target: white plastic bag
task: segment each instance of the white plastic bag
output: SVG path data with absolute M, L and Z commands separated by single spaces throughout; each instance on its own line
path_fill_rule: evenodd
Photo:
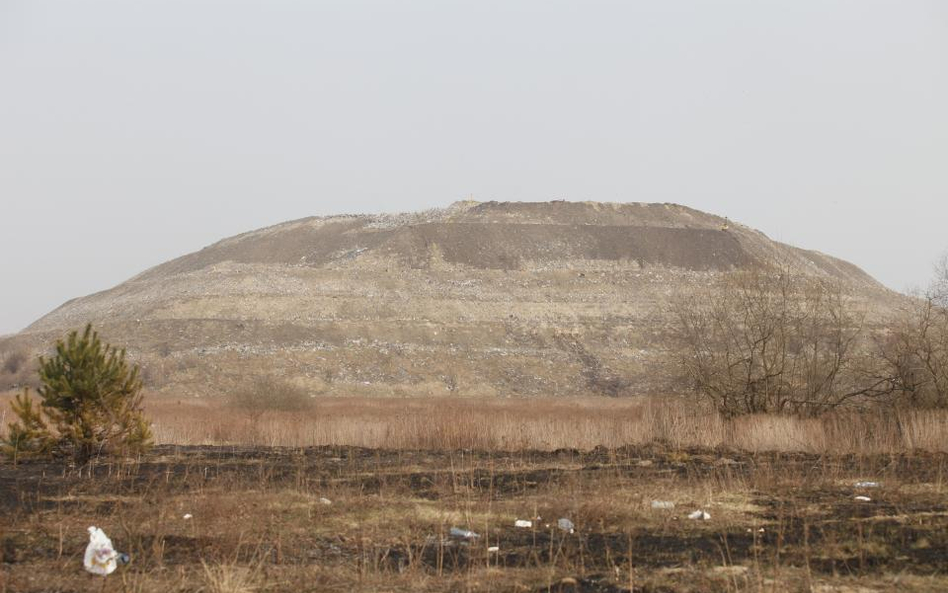
M 449 535 L 453 538 L 465 540 L 471 540 L 479 538 L 479 534 L 472 531 L 456 527 L 451 527 L 449 531 Z
M 704 521 L 710 520 L 711 517 L 709 513 L 708 513 L 703 510 L 697 510 L 687 516 L 692 520 L 706 520 Z
M 115 571 L 117 567 L 118 554 L 114 549 L 110 540 L 102 530 L 94 526 L 88 528 L 90 540 L 85 552 L 84 561 L 84 566 L 87 571 L 93 574 L 105 576 Z

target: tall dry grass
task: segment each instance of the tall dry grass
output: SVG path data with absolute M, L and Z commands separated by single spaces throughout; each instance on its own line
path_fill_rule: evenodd
M 948 411 L 913 411 L 841 412 L 816 419 L 763 415 L 746 416 L 731 420 L 680 399 L 637 398 L 622 400 L 597 398 L 524 400 L 415 398 L 409 399 L 335 398 L 316 400 L 311 409 L 300 412 L 271 411 L 255 420 L 215 401 L 187 402 L 152 400 L 147 406 L 158 442 L 172 444 L 240 444 L 282 446 L 342 445 L 378 448 L 420 449 L 551 450 L 562 448 L 591 449 L 601 445 L 610 448 L 660 441 L 675 447 L 732 447 L 750 451 L 796 451 L 818 453 L 891 453 L 911 450 L 948 451 Z
M 662 441 L 676 448 L 704 448 L 731 447 L 754 452 L 774 451 L 845 454 L 850 453 L 895 453 L 914 450 L 948 451 L 948 410 L 882 410 L 865 412 L 843 411 L 816 419 L 756 414 L 725 421 L 720 415 L 680 398 L 484 399 L 440 398 L 386 399 L 382 398 L 317 398 L 309 409 L 298 411 L 271 410 L 261 415 L 250 415 L 219 400 L 146 399 L 146 414 L 153 423 L 154 438 L 158 444 L 301 446 L 333 445 L 403 449 L 555 450 L 561 448 L 591 449 L 600 446 L 611 448 Z M 12 394 L 0 395 L 0 435 L 12 419 L 9 407 Z

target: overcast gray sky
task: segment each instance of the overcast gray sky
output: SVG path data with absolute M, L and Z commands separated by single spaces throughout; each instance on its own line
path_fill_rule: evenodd
M 934 259 L 948 247 L 948 5 L 944 0 L 630 1 L 504 1 L 131 0 L 0 0 L 0 333 L 14 332 L 68 299 L 111 287 L 140 271 L 235 233 L 294 218 L 330 213 L 414 210 L 448 204 L 456 199 L 650 201 L 680 203 L 729 217 L 762 230 L 774 239 L 848 258 L 895 290 L 926 283 Z

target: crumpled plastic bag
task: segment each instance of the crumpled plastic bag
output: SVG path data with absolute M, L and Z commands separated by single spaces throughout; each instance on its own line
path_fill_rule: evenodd
M 456 527 L 451 527 L 449 531 L 449 535 L 453 538 L 465 540 L 471 540 L 479 538 L 479 534 L 472 531 Z
M 711 519 L 710 514 L 703 510 L 696 510 L 688 515 L 688 518 L 692 520 L 704 520 L 706 521 Z
M 114 549 L 110 540 L 106 534 L 100 529 L 91 525 L 88 529 L 90 540 L 85 552 L 84 561 L 84 566 L 87 571 L 93 574 L 105 576 L 115 571 L 117 567 L 119 555 Z

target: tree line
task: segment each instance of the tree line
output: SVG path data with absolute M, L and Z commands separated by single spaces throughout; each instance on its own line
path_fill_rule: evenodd
M 774 264 L 726 273 L 705 289 L 676 299 L 671 306 L 681 353 L 680 366 L 694 397 L 711 405 L 727 417 L 757 413 L 769 413 L 813 416 L 842 407 L 864 407 L 871 404 L 906 405 L 918 408 L 948 408 L 948 267 L 944 259 L 928 289 L 914 296 L 890 319 L 869 321 L 855 294 L 842 283 L 803 274 L 788 265 Z

